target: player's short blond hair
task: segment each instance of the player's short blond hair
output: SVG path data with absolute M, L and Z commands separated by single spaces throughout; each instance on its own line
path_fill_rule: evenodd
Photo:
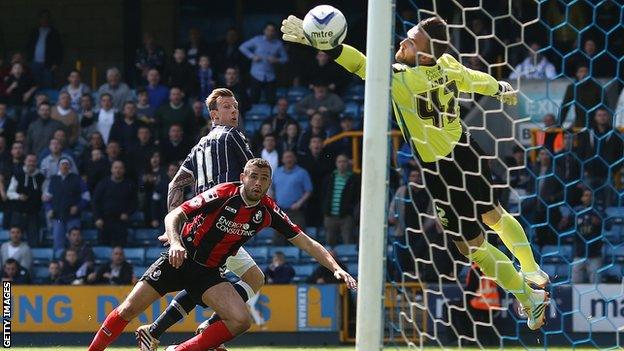
M 206 98 L 205 103 L 209 111 L 216 110 L 217 108 L 217 98 L 220 97 L 234 97 L 234 93 L 230 90 L 226 88 L 217 88 L 212 91 L 210 95 Z
M 269 171 L 269 175 L 272 175 L 272 169 L 270 164 L 267 160 L 260 158 L 254 158 L 252 159 L 251 159 L 245 164 L 244 171 L 245 174 L 248 174 L 248 168 L 252 166 L 254 166 L 262 169 L 267 167 Z

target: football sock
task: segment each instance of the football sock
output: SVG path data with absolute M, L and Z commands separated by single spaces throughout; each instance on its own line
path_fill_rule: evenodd
M 218 321 L 208 327 L 201 333 L 179 345 L 174 349 L 177 351 L 200 351 L 212 349 L 234 338 L 234 336 L 228 329 L 223 321 Z
M 105 350 L 107 346 L 111 344 L 121 333 L 125 328 L 129 322 L 125 320 L 121 317 L 115 308 L 107 317 L 104 322 L 100 328 L 97 332 L 93 340 L 88 349 L 88 351 L 100 351 Z
M 503 208 L 503 213 L 499 221 L 490 227 L 492 229 L 497 233 L 507 248 L 511 252 L 513 256 L 517 258 L 521 265 L 521 270 L 526 273 L 531 272 L 537 272 L 539 267 L 534 258 L 530 243 L 528 241 L 524 230 L 518 221 Z
M 241 280 L 234 284 L 233 285 L 234 287 L 237 292 L 246 303 L 254 294 L 253 290 L 248 284 Z M 214 313 L 213 314 L 208 320 L 209 325 L 221 320 L 220 316 L 218 314 Z
M 485 240 L 480 248 L 473 249 L 470 258 L 477 263 L 481 270 L 486 276 L 495 280 L 497 284 L 507 291 L 513 294 L 523 306 L 528 306 L 532 290 L 529 285 L 525 282 L 523 278 L 516 270 L 513 264 L 509 258 L 497 248 Z
M 162 312 L 157 319 L 151 325 L 149 331 L 152 336 L 157 339 L 168 329 L 183 318 L 195 308 L 196 302 L 186 290 L 181 290 L 174 298 L 163 314 Z

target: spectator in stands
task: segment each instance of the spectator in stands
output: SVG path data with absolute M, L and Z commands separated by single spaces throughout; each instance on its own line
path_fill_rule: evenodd
M 51 119 L 51 105 L 45 102 L 39 105 L 38 110 L 39 118 L 28 126 L 27 139 L 27 149 L 29 153 L 39 154 L 49 143 L 53 136 L 55 131 L 59 129 L 65 129 L 65 126 L 60 122 Z
M 149 96 L 145 88 L 141 87 L 137 89 L 137 111 L 138 119 L 144 123 L 151 126 L 155 124 L 155 120 L 154 116 L 156 111 L 156 108 L 150 105 Z
M 342 240 L 342 244 L 350 244 L 354 242 L 353 230 L 355 225 L 354 216 L 359 200 L 359 179 L 350 169 L 349 160 L 346 155 L 341 154 L 336 157 L 336 168 L 324 181 L 324 186 L 322 192 L 324 199 L 324 224 L 327 244 L 333 246 L 337 244 L 339 236 Z
M 50 220 L 53 239 L 53 248 L 57 250 L 65 247 L 66 241 L 66 234 L 69 229 L 73 227 L 79 228 L 81 224 L 80 220 L 81 212 L 89 205 L 90 195 L 86 185 L 79 175 L 73 172 L 71 168 L 71 161 L 65 157 L 61 157 L 58 166 L 58 174 L 54 175 L 50 178 L 48 188 L 44 190 L 43 199 L 47 216 Z
M 0 250 L 0 255 L 3 263 L 9 259 L 13 259 L 19 262 L 20 266 L 28 270 L 30 270 L 32 266 L 32 254 L 30 246 L 25 242 L 22 241 L 23 233 L 21 228 L 16 226 L 11 226 L 9 233 L 9 240 L 1 245 Z
M 28 105 L 33 94 L 37 88 L 37 87 L 31 77 L 24 73 L 24 68 L 22 63 L 13 63 L 10 73 L 5 79 L 4 83 L 6 87 L 4 94 L 7 98 L 8 104 L 17 108 L 20 116 L 22 112 L 22 107 Z
M 24 165 L 25 155 L 25 148 L 23 142 L 19 141 L 14 141 L 11 147 L 10 156 L 11 158 L 9 167 L 6 167 L 2 174 L 6 180 L 9 180 L 12 176 L 21 171 Z M 2 135 L 0 138 L 4 138 Z
M 275 64 L 285 64 L 288 60 L 288 56 L 284 48 L 283 43 L 277 36 L 277 28 L 275 24 L 268 22 L 265 26 L 263 35 L 256 36 L 246 41 L 240 45 L 239 50 L 251 61 L 251 67 L 250 71 L 251 77 L 250 88 L 251 102 L 256 103 L 260 102 L 261 92 L 264 92 L 266 102 L 272 105 L 275 103 L 276 89 L 275 82 L 276 78 L 275 69 Z
M 197 77 L 199 92 L 199 99 L 204 102 L 208 95 L 211 93 L 215 86 L 215 76 L 210 65 L 210 59 L 208 55 L 202 54 L 199 59 L 197 71 Z
M 540 246 L 547 245 L 556 244 L 558 235 L 553 230 L 558 224 L 561 218 L 560 208 L 552 206 L 563 199 L 563 188 L 554 172 L 554 170 L 551 153 L 543 147 L 539 152 L 536 162 L 531 166 L 532 172 L 537 179 L 529 183 L 529 194 L 536 194 L 536 198 L 529 197 L 523 204 L 522 209 L 525 216 L 533 219 L 533 223 L 542 223 L 547 222 L 551 224 L 550 226 L 541 226 L 536 229 L 537 236 L 536 239 Z
M 167 170 L 167 177 L 160 177 L 156 183 L 151 196 L 148 196 L 147 200 L 149 204 L 150 212 L 149 210 L 148 220 L 153 228 L 159 227 L 162 223 L 165 216 L 168 213 L 167 204 L 168 186 L 179 169 L 179 164 L 175 163 L 169 163 Z
M 107 83 L 103 84 L 98 90 L 98 96 L 100 96 L 100 104 L 101 102 L 101 96 L 104 94 L 109 94 L 111 98 L 112 105 L 106 109 L 113 108 L 116 110 L 121 110 L 125 102 L 132 99 L 132 93 L 127 84 L 121 81 L 121 74 L 118 68 L 112 67 L 106 71 L 106 75 Z
M 396 191 L 390 203 L 388 211 L 388 221 L 390 225 L 394 226 L 394 234 L 395 240 L 404 240 L 405 232 L 408 227 L 416 231 L 421 229 L 419 213 L 427 213 L 430 201 L 427 193 L 423 186 L 422 177 L 419 169 L 408 167 L 408 182 L 401 185 Z M 428 230 L 436 223 L 433 221 L 428 221 L 423 231 Z
M 335 154 L 342 153 L 346 154 L 349 158 L 353 158 L 353 139 L 349 137 L 340 139 L 332 144 L 332 149 Z M 340 130 L 338 134 L 341 133 L 353 131 L 355 130 L 354 124 L 353 117 L 349 115 L 343 115 L 340 119 Z
M 229 67 L 225 70 L 224 77 L 224 87 L 230 89 L 234 93 L 235 97 L 239 104 L 239 111 L 243 113 L 250 109 L 250 103 L 249 98 L 247 94 L 247 89 L 245 85 L 241 82 L 240 71 L 239 67 Z
M 285 131 L 284 135 L 280 139 L 279 148 L 282 152 L 287 151 L 293 151 L 298 154 L 299 129 L 299 125 L 295 120 L 295 122 L 288 123 L 284 129 Z
M 581 199 L 582 205 L 576 207 L 571 215 L 570 221 L 576 221 L 576 237 L 574 241 L 574 262 L 572 265 L 572 274 L 571 278 L 572 282 L 581 284 L 586 283 L 598 284 L 600 281 L 598 272 L 602 265 L 602 254 L 603 240 L 601 239 L 602 233 L 602 216 L 600 212 L 593 204 L 593 195 L 591 189 L 585 189 Z
M 166 57 L 164 50 L 161 46 L 156 43 L 152 34 L 146 31 L 143 35 L 143 45 L 136 50 L 135 61 L 135 67 L 137 68 L 138 78 L 136 82 L 139 83 L 147 79 L 149 82 L 149 70 L 155 69 L 162 72 L 164 68 Z
M 123 156 L 120 144 L 117 141 L 111 140 L 106 147 L 105 152 L 105 158 L 109 166 L 113 164 L 116 161 L 120 161 L 124 162 L 124 166 L 126 164 L 126 160 Z M 127 178 L 135 179 L 137 168 L 133 165 L 129 164 L 125 169 L 125 174 Z
M 251 140 L 251 149 L 255 156 L 260 153 L 263 147 L 262 142 L 263 144 L 264 137 L 269 134 L 273 134 L 272 124 L 268 122 L 263 122 L 258 130 L 254 134 Z
M 304 72 L 304 79 L 307 84 L 310 84 L 310 88 L 313 88 L 312 83 L 319 81 L 326 82 L 330 91 L 338 93 L 342 91 L 348 79 L 343 68 L 334 62 L 326 52 L 322 51 L 317 51 L 315 63 Z
M 582 65 L 576 68 L 576 80 L 567 86 L 561 105 L 559 113 L 559 125 L 565 128 L 580 128 L 591 127 L 591 122 L 587 119 L 588 112 L 601 103 L 603 94 L 602 86 L 588 76 L 589 71 L 587 66 Z M 573 107 L 574 119 L 572 123 L 565 123 L 571 106 Z
M 187 96 L 195 96 L 197 93 L 197 78 L 195 72 L 195 68 L 186 60 L 186 52 L 184 48 L 175 48 L 173 56 L 173 61 L 167 70 L 168 76 L 166 81 L 168 86 L 173 87 L 180 87 L 185 92 Z
M 145 88 L 148 94 L 150 107 L 153 106 L 156 110 L 165 103 L 166 103 L 169 91 L 165 86 L 160 83 L 161 79 L 160 72 L 154 68 L 149 68 L 147 75 L 147 80 L 148 84 Z
M 6 103 L 0 102 L 0 135 L 5 137 L 8 145 L 12 145 L 17 127 L 13 119 L 8 117 L 7 112 L 7 107 Z
M 39 215 L 42 203 L 41 200 L 42 192 L 45 176 L 41 173 L 37 167 L 37 156 L 33 154 L 28 154 L 24 163 L 23 169 L 12 176 L 7 191 L 7 196 L 11 201 L 11 225 L 25 229 L 30 246 L 38 246 L 39 242 Z
M 143 204 L 142 211 L 148 215 L 150 212 L 150 204 L 149 202 L 155 189 L 157 183 L 159 183 L 161 179 L 167 178 L 165 166 L 164 167 L 161 158 L 161 153 L 158 151 L 154 151 L 150 158 L 149 165 L 141 169 L 139 180 L 139 190 L 144 199 Z M 145 219 L 149 224 L 150 220 Z
M 195 124 L 198 131 L 199 129 L 199 136 L 200 138 L 207 135 L 212 126 L 212 122 L 208 123 L 208 115 L 204 116 L 204 109 L 205 103 L 197 100 L 193 102 L 191 106 L 193 113 Z
M 152 134 L 150 129 L 146 126 L 139 126 L 137 133 L 138 144 L 134 147 L 129 150 L 129 162 L 132 162 L 138 169 L 142 169 L 148 166 L 151 156 L 154 152 L 158 150 L 152 139 Z
M 487 72 L 487 68 L 480 56 L 470 56 L 465 59 L 463 63 L 465 67 L 478 71 Z
M 300 164 L 308 173 L 311 179 L 313 191 L 307 202 L 306 213 L 306 224 L 313 227 L 320 228 L 324 226 L 324 197 L 322 191 L 324 186 L 324 182 L 333 169 L 334 165 L 333 157 L 327 150 L 323 148 L 323 143 L 321 138 L 317 137 L 312 137 L 308 145 L 307 153 L 300 156 L 301 160 Z
M 9 258 L 4 263 L 3 268 L 2 281 L 9 281 L 15 284 L 30 284 L 31 280 L 30 275 L 27 269 L 23 268 L 15 259 Z
M 608 110 L 603 107 L 596 109 L 593 118 L 592 128 L 584 131 L 577 135 L 577 155 L 584 163 L 584 168 L 586 173 L 589 177 L 586 182 L 593 187 L 601 187 L 607 179 L 611 168 L 622 159 L 624 147 L 621 133 L 614 129 L 611 124 L 612 118 Z
M 276 170 L 279 165 L 279 154 L 276 148 L 276 138 L 274 134 L 267 134 L 264 138 L 262 151 L 260 153 L 260 157 L 268 161 L 270 165 L 272 170 Z
M 202 54 L 208 54 L 208 46 L 201 36 L 201 33 L 198 27 L 194 27 L 189 30 L 189 42 L 186 48 L 187 55 L 188 61 L 191 65 L 195 66 L 198 64 L 199 58 Z
M 71 102 L 71 108 L 77 113 L 82 113 L 81 104 L 81 98 L 87 93 L 90 97 L 91 91 L 90 87 L 85 84 L 81 82 L 81 75 L 79 70 L 72 69 L 68 76 L 68 84 L 61 89 L 61 93 L 66 92 L 69 94 Z
M 289 105 L 287 98 L 280 98 L 277 102 L 277 112 L 272 117 L 268 117 L 266 121 L 270 122 L 272 126 L 273 132 L 276 136 L 280 138 L 284 136 L 286 132 L 285 128 L 287 124 L 295 122 L 295 120 L 287 113 Z
M 45 285 L 57 285 L 61 284 L 60 280 L 61 276 L 61 266 L 59 262 L 54 260 L 48 264 L 48 276 L 44 279 L 42 283 Z
M 596 42 L 592 39 L 588 39 L 584 41 L 582 50 L 577 50 L 572 56 L 567 59 L 566 72 L 570 75 L 583 66 L 586 67 L 591 68 L 591 76 L 598 78 L 611 78 L 615 76 L 617 63 L 609 54 L 609 52 L 603 49 L 599 54 L 598 52 Z
M 104 144 L 108 144 L 111 130 L 116 116 L 116 111 L 113 105 L 113 98 L 111 94 L 107 93 L 100 94 L 99 110 L 90 117 L 84 116 L 81 122 L 81 125 L 84 130 L 83 132 L 89 135 L 96 130 L 102 137 Z
M 64 251 L 61 263 L 61 274 L 58 280 L 59 284 L 70 285 L 81 285 L 85 284 L 88 276 L 93 270 L 93 266 L 86 262 L 81 262 L 78 257 L 78 252 L 71 248 Z
M 51 12 L 46 9 L 39 12 L 39 26 L 31 31 L 28 39 L 27 48 L 28 55 L 32 58 L 31 66 L 33 75 L 40 86 L 45 88 L 53 86 L 54 79 L 53 74 L 62 63 L 63 55 L 63 49 L 60 34 L 56 29 L 50 25 Z
M 333 127 L 337 129 L 338 124 L 338 115 L 343 111 L 345 107 L 344 103 L 340 97 L 334 93 L 329 92 L 327 84 L 325 82 L 319 81 L 314 84 L 313 93 L 305 97 L 297 103 L 296 108 L 297 113 L 301 115 L 306 115 L 310 117 L 318 113 L 322 115 L 325 125 L 329 127 Z
M 287 262 L 284 253 L 280 251 L 276 251 L 273 255 L 271 264 L 266 268 L 265 272 L 266 279 L 268 284 L 289 284 L 295 276 L 295 271 L 291 264 Z
M 95 131 L 85 136 L 86 141 L 87 139 L 87 144 L 84 149 L 82 154 L 82 158 L 81 162 L 83 171 L 88 170 L 88 168 L 84 165 L 91 159 L 93 150 L 99 150 L 103 153 L 105 149 L 104 142 L 102 136 L 99 132 Z
M 170 88 L 169 97 L 169 103 L 162 106 L 156 111 L 155 116 L 156 122 L 158 125 L 159 134 L 158 136 L 161 141 L 166 139 L 168 135 L 170 127 L 174 124 L 180 124 L 183 128 L 183 132 L 189 137 L 193 136 L 197 134 L 194 115 L 192 109 L 183 101 L 184 93 L 177 87 Z
M 88 191 L 93 192 L 97 184 L 108 175 L 110 168 L 110 164 L 101 149 L 94 149 L 89 152 L 90 157 L 85 163 L 85 169 L 84 174 L 86 175 Z
M 116 118 L 111 128 L 109 139 L 118 141 L 123 151 L 127 151 L 137 146 L 139 142 L 137 137 L 138 129 L 143 125 L 143 122 L 137 120 L 136 110 L 136 104 L 132 101 L 127 101 L 124 105 L 121 115 Z
M 50 180 L 53 176 L 57 174 L 60 168 L 60 164 L 61 158 L 66 159 L 70 164 L 70 171 L 73 173 L 78 174 L 76 163 L 70 155 L 66 153 L 62 152 L 62 147 L 60 141 L 56 139 L 51 139 L 49 143 L 49 149 L 50 153 L 41 160 L 40 165 L 41 172 L 45 176 L 46 180 Z
M 240 43 L 238 31 L 233 26 L 226 31 L 224 39 L 215 43 L 212 56 L 214 59 L 214 64 L 216 71 L 220 74 L 227 71 L 225 70 L 229 67 L 242 67 L 245 63 L 243 59 L 243 56 L 239 50 Z M 236 97 L 237 101 L 241 101 L 237 95 Z M 231 90 L 232 88 L 225 86 Z
M 337 279 L 331 271 L 319 264 L 317 266 L 310 276 L 306 279 L 306 283 L 311 284 L 339 284 L 342 282 Z M 334 259 L 338 265 L 346 271 L 347 267 L 337 256 L 333 249 L 328 251 Z
M 273 174 L 273 182 L 272 186 L 278 206 L 285 211 L 292 221 L 301 227 L 305 227 L 305 223 L 304 207 L 313 190 L 309 173 L 304 169 L 297 165 L 297 159 L 295 153 L 291 151 L 285 151 L 282 156 L 282 166 L 276 169 Z M 276 233 L 273 239 L 274 246 L 286 243 L 282 236 Z
M 95 225 L 100 231 L 100 243 L 104 245 L 125 245 L 127 240 L 129 220 L 130 215 L 134 213 L 137 207 L 137 196 L 135 184 L 125 178 L 125 164 L 121 161 L 114 161 L 111 167 L 111 176 L 102 180 L 96 187 L 93 198 L 93 203 L 94 217 L 96 218 Z
M 18 120 L 18 131 L 26 132 L 31 124 L 39 118 L 39 112 L 38 114 L 39 106 L 43 103 L 49 103 L 49 98 L 44 92 L 35 93 L 35 102 L 34 106 L 28 107 L 25 111 L 23 108 L 21 116 L 16 112 L 16 117 Z
M 125 255 L 122 246 L 117 246 L 112 249 L 110 261 L 102 265 L 96 272 L 89 275 L 88 280 L 90 283 L 97 284 L 120 285 L 129 285 L 134 283 L 135 279 L 132 265 L 125 260 Z
M 180 162 L 184 160 L 192 146 L 192 145 L 188 143 L 181 125 L 176 123 L 174 123 L 169 127 L 168 138 L 161 141 L 160 146 L 161 155 L 163 159 L 163 163 Z
M 529 55 L 519 64 L 515 68 L 508 79 L 554 79 L 557 75 L 554 65 L 548 61 L 548 59 L 540 53 L 541 46 L 538 43 L 534 42 L 530 45 Z
M 79 135 L 80 122 L 79 121 L 78 116 L 71 107 L 71 98 L 68 92 L 61 92 L 56 106 L 53 107 L 51 113 L 51 118 L 65 124 L 69 139 L 68 142 L 69 145 L 73 145 L 77 142 Z
M 94 109 L 94 103 L 91 94 L 83 94 L 80 99 L 80 111 L 79 115 L 80 127 L 80 134 L 83 139 L 89 141 L 89 134 L 93 131 L 86 127 L 92 124 L 96 113 Z
M 508 168 L 516 168 L 509 170 L 509 179 L 508 177 L 509 184 L 514 190 L 510 195 L 509 203 L 518 204 L 520 198 L 526 195 L 530 186 L 529 182 L 532 180 L 526 168 L 524 167 L 525 163 L 525 150 L 519 146 L 514 146 L 511 155 L 505 158 L 505 163 Z
M 308 154 L 308 147 L 312 138 L 320 138 L 323 142 L 328 136 L 328 134 L 324 127 L 324 120 L 321 113 L 314 113 L 310 118 L 309 128 L 301 134 L 299 141 L 298 149 L 300 153 L 304 154 Z
M 73 227 L 67 232 L 68 244 L 65 250 L 74 250 L 77 255 L 77 260 L 79 265 L 82 265 L 86 263 L 88 268 L 92 270 L 95 264 L 95 255 L 90 245 L 84 242 L 82 236 L 80 228 Z M 65 253 L 63 253 L 61 257 L 65 257 Z

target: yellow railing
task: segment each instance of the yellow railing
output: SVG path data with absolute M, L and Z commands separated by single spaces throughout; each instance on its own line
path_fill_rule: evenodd
M 361 139 L 363 136 L 363 131 L 350 131 L 346 132 L 343 132 L 326 139 L 324 142 L 324 146 L 329 145 L 345 138 L 351 138 L 352 142 L 353 168 L 353 171 L 359 175 L 361 172 L 361 160 L 360 147 Z M 388 132 L 389 137 L 392 138 L 392 158 L 393 166 L 397 166 L 397 152 L 401 146 L 402 135 L 400 131 L 392 131 Z

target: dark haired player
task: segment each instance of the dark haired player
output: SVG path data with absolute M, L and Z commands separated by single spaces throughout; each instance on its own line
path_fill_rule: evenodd
M 397 63 L 393 65 L 391 95 L 396 118 L 404 137 L 421 163 L 425 177 L 425 185 L 433 198 L 439 220 L 462 254 L 478 264 L 486 275 L 496 280 L 499 285 L 516 296 L 528 316 L 527 326 L 531 329 L 539 329 L 544 323 L 546 307 L 549 303 L 549 296 L 544 290 L 532 289 L 525 280 L 541 287 L 547 285 L 549 278 L 536 263 L 525 233 L 519 222 L 503 208 L 494 197 L 490 171 L 484 153 L 461 122 L 458 100 L 459 92 L 474 93 L 492 96 L 507 104 L 517 104 L 516 93 L 508 82 L 500 81 L 485 73 L 466 68 L 446 52 L 448 45 L 448 28 L 446 22 L 438 17 L 429 17 L 410 29 L 395 55 Z M 349 71 L 365 79 L 366 57 L 350 45 L 340 45 L 326 52 L 339 64 Z M 301 20 L 294 16 L 290 16 L 282 22 L 283 40 L 311 46 L 304 34 Z M 522 265 L 522 274 L 518 273 L 509 258 L 494 246 L 485 241 L 483 233 L 485 226 L 493 229 Z
M 271 168 L 266 160 L 256 158 L 247 162 L 240 177 L 241 183 L 222 183 L 200 194 L 171 211 L 165 218 L 165 231 L 170 244 L 168 252 L 151 265 L 122 304 L 110 313 L 97 333 L 88 350 L 93 351 L 103 350 L 119 336 L 129 322 L 166 293 L 186 289 L 193 298 L 218 313 L 221 319 L 209 326 L 198 335 L 175 347 L 167 348 L 175 350 L 206 350 L 216 347 L 242 333 L 250 327 L 250 320 L 246 305 L 234 288 L 221 274 L 220 268 L 228 257 L 235 254 L 241 246 L 263 228 L 272 227 L 282 234 L 292 243 L 309 254 L 334 273 L 336 278 L 346 283 L 349 288 L 356 289 L 357 282 L 340 267 L 323 246 L 306 235 L 297 225 L 293 224 L 287 216 L 266 193 L 271 185 Z

